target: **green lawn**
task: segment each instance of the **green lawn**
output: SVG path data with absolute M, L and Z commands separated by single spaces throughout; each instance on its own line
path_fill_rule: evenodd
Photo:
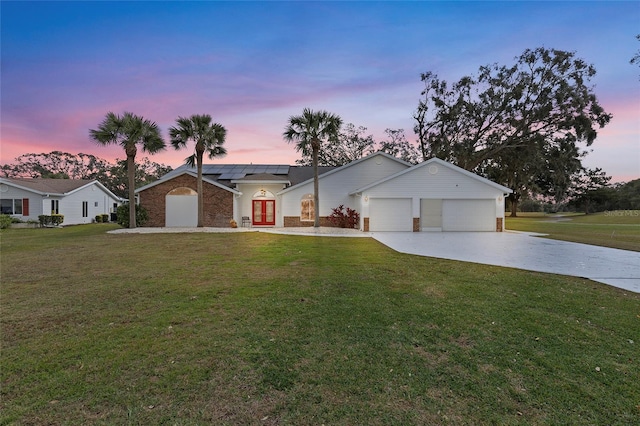
M 636 251 L 640 251 L 640 211 L 617 211 L 587 215 L 582 214 L 552 215 L 519 213 L 519 217 L 515 218 L 507 217 L 505 227 L 510 230 L 533 232 L 547 234 L 549 238 L 622 249 Z
M 640 417 L 640 295 L 581 279 L 399 254 L 371 239 L 291 236 L 261 233 L 122 235 L 105 234 L 111 226 L 99 224 L 58 229 L 8 230 L 0 232 L 1 266 L 1 378 L 0 424 L 342 425 L 515 424 L 637 424 Z

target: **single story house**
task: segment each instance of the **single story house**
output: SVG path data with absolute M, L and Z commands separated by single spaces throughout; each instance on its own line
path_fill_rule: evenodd
M 320 167 L 319 194 L 321 226 L 330 226 L 329 217 L 333 208 L 343 205 L 357 211 L 360 216 L 359 230 L 367 231 L 504 231 L 504 199 L 512 190 L 439 159 L 433 158 L 414 166 L 380 151 L 337 168 Z M 203 165 L 204 225 L 212 227 L 228 227 L 231 219 L 243 226 L 243 218 L 254 227 L 288 227 L 313 226 L 314 215 L 313 184 L 313 171 L 311 167 L 280 165 L 222 165 Z M 197 224 L 197 176 L 194 168 L 182 165 L 159 180 L 136 190 L 140 205 L 147 209 L 150 219 L 144 226 L 163 227 L 191 227 Z
M 0 210 L 2 214 L 10 215 L 24 221 L 33 220 L 37 221 L 39 215 L 59 214 L 64 216 L 63 225 L 70 225 L 91 223 L 98 214 L 109 214 L 115 212 L 122 200 L 96 180 L 55 179 L 41 178 L 0 178 Z

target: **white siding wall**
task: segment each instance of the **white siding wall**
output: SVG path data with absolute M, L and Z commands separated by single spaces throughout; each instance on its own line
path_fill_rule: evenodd
M 406 169 L 408 166 L 381 155 L 374 155 L 360 162 L 321 178 L 319 182 L 320 216 L 327 216 L 331 214 L 331 209 L 341 205 L 355 209 L 361 214 L 359 201 L 354 197 L 348 196 L 350 192 L 391 175 Z M 313 194 L 313 180 L 306 184 L 287 192 L 282 195 L 282 213 L 279 217 L 300 215 L 300 203 L 304 194 Z
M 438 164 L 437 170 L 431 169 L 432 165 L 426 165 L 368 190 L 363 194 L 372 197 L 386 197 L 390 196 L 447 199 L 479 199 L 496 198 L 502 195 L 501 191 L 449 168 Z
M 38 216 L 43 214 L 42 211 L 42 195 L 37 194 L 7 185 L 7 191 L 0 194 L 0 198 L 5 199 L 22 199 L 29 198 L 29 216 L 17 215 L 12 216 L 24 221 L 31 220 L 38 220 Z
M 111 212 L 113 203 L 118 201 L 112 198 L 97 185 L 94 184 L 71 193 L 60 199 L 59 209 L 59 213 L 64 215 L 64 220 L 63 225 L 67 225 L 91 223 L 97 214 L 107 214 Z M 82 217 L 82 201 L 88 201 L 88 213 L 87 217 Z M 50 214 L 50 202 L 44 206 L 49 208 L 44 214 Z

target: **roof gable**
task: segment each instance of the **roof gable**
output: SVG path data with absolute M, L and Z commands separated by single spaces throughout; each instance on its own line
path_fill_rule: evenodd
M 346 169 L 356 166 L 361 163 L 372 159 L 377 156 L 381 156 L 407 166 L 409 168 L 411 164 L 397 158 L 384 152 L 379 151 L 366 156 L 352 162 L 336 168 L 319 175 L 319 179 L 322 179 L 345 170 Z M 295 189 L 300 186 L 307 184 L 312 181 L 313 181 L 313 177 L 308 179 L 297 184 L 291 186 L 279 192 L 278 194 L 283 194 L 290 191 Z
M 471 172 L 461 168 L 451 163 L 435 157 L 432 158 L 407 169 L 365 186 L 351 192 L 350 195 L 354 195 L 362 192 L 397 178 L 408 173 L 411 173 L 421 168 L 436 164 L 447 168 L 453 171 L 461 174 L 476 181 L 508 194 L 513 192 L 511 189 Z
M 135 190 L 135 192 L 138 193 L 175 178 L 186 174 L 197 179 L 197 174 L 189 170 L 184 170 L 177 174 L 167 174 L 162 177 L 156 181 Z M 241 192 L 208 178 L 203 175 L 203 182 L 210 184 L 228 191 L 241 196 Z
M 53 194 L 62 196 L 71 194 L 91 185 L 96 185 L 114 199 L 120 199 L 97 180 L 65 179 L 39 178 L 0 178 L 2 183 L 41 195 Z

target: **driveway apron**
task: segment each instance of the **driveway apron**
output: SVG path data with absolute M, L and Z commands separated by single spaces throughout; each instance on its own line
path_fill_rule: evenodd
M 532 234 L 511 232 L 494 233 L 490 232 L 375 232 L 370 235 L 380 242 L 399 252 L 410 254 L 537 271 L 586 278 L 640 294 L 640 253 L 636 252 L 561 241 L 537 237 Z

